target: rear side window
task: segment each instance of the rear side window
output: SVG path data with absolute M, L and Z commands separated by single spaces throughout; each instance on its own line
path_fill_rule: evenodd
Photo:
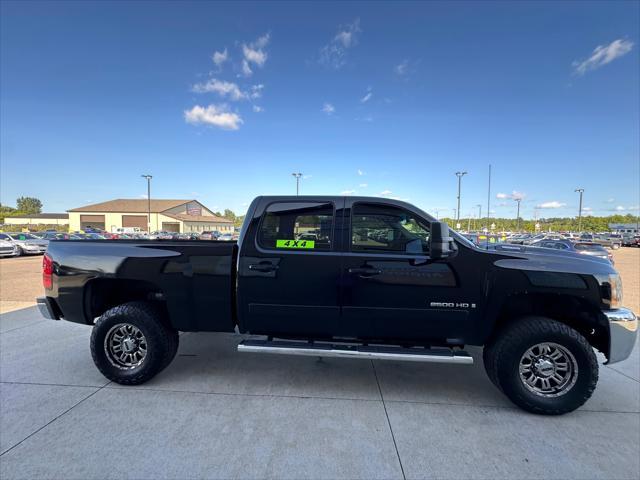
M 430 231 L 429 225 L 412 213 L 396 207 L 384 206 L 373 204 L 358 203 L 353 207 L 352 216 L 351 250 L 355 252 L 366 252 L 406 254 L 428 254 L 429 250 Z
M 332 203 L 312 202 L 278 202 L 268 206 L 261 223 L 258 235 L 258 244 L 265 249 L 313 251 L 327 251 L 332 249 L 333 239 L 334 208 Z

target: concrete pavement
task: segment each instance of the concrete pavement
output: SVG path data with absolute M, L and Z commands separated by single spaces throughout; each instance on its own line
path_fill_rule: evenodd
M 182 334 L 180 350 L 172 365 L 156 378 L 141 387 L 122 387 L 109 382 L 94 368 L 89 351 L 90 328 L 65 322 L 42 321 L 34 307 L 0 315 L 0 478 L 26 478 L 367 478 L 630 478 L 640 478 L 640 409 L 639 348 L 627 362 L 600 368 L 600 383 L 592 399 L 579 411 L 560 417 L 540 417 L 518 410 L 496 390 L 483 373 L 480 348 L 471 351 L 477 362 L 473 367 L 338 359 L 240 354 L 234 350 L 241 336 L 222 334 Z

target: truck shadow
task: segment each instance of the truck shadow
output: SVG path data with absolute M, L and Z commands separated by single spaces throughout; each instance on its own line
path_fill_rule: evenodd
M 213 333 L 190 333 L 181 335 L 181 344 L 176 358 L 166 370 L 140 388 L 210 393 L 309 397 L 372 400 L 380 400 L 381 391 L 385 401 L 413 402 L 504 407 L 512 406 L 491 383 L 486 376 L 482 363 L 482 350 L 478 348 L 470 349 L 475 365 L 469 366 L 442 364 L 331 358 L 325 358 L 248 353 L 238 353 L 237 344 L 248 336 Z

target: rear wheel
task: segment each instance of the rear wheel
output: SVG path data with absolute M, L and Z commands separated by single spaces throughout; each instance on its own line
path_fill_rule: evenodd
M 146 382 L 168 366 L 176 354 L 179 340 L 177 331 L 170 327 L 161 309 L 149 302 L 130 302 L 110 309 L 99 318 L 92 332 L 90 344 L 94 363 L 105 377 L 117 383 L 125 385 L 134 385 Z
M 586 339 L 577 331 L 566 325 L 548 318 L 540 317 L 529 317 L 518 320 L 504 328 L 492 342 L 485 348 L 484 357 L 485 367 L 489 377 L 513 403 L 526 410 L 535 413 L 553 415 L 563 414 L 577 409 L 589 399 L 595 388 L 598 378 L 598 367 L 596 355 Z

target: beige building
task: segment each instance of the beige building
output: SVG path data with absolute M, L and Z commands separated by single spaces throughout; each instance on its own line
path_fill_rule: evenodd
M 69 214 L 65 213 L 39 213 L 41 214 L 24 215 L 17 217 L 5 217 L 4 224 L 9 225 L 69 225 Z
M 151 216 L 150 221 L 150 231 L 165 231 L 185 233 L 217 230 L 223 233 L 233 232 L 234 228 L 233 221 L 216 216 L 213 212 L 196 200 L 174 200 L 152 199 L 150 203 Z M 117 199 L 109 201 L 77 208 L 69 210 L 69 227 L 70 231 L 84 230 L 88 228 L 101 229 L 110 232 L 115 232 L 121 228 L 136 228 L 142 231 L 147 231 L 148 217 L 148 201 L 144 199 Z

